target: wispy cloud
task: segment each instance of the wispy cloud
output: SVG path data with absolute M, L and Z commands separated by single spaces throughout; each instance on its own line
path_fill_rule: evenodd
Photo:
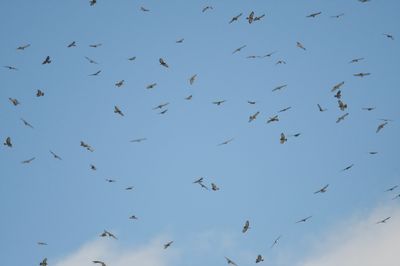
M 341 225 L 337 228 L 329 233 L 324 237 L 319 239 L 318 244 L 313 253 L 299 264 L 301 266 L 353 266 L 357 265 L 370 266 L 399 266 L 400 226 L 400 207 L 381 207 L 372 212 L 368 217 L 358 217 Z M 389 216 L 393 217 L 384 224 L 376 224 L 376 222 Z
M 175 264 L 179 257 L 179 250 L 173 248 L 166 250 L 163 249 L 163 239 L 157 238 L 142 246 L 127 248 L 122 247 L 117 241 L 106 239 L 100 239 L 87 243 L 71 254 L 58 260 L 54 265 L 59 266 L 84 266 L 91 265 L 93 260 L 99 260 L 104 261 L 107 265 L 118 266 L 134 265 L 149 266 L 166 266 Z

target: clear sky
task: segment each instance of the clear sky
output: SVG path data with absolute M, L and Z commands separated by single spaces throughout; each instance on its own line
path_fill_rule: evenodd
M 166 1 L 100 0 L 92 7 L 87 0 L 0 1 L 0 65 L 0 95 L 1 141 L 10 136 L 13 147 L 0 147 L 1 181 L 0 189 L 1 265 L 37 265 L 47 256 L 49 265 L 66 266 L 93 265 L 92 260 L 102 260 L 110 266 L 135 265 L 212 265 L 226 265 L 225 256 L 242 265 L 253 265 L 258 254 L 264 257 L 263 265 L 329 265 L 320 261 L 331 253 L 343 258 L 332 238 L 344 239 L 346 256 L 354 255 L 352 243 L 372 243 L 365 250 L 376 250 L 372 240 L 381 239 L 380 247 L 388 243 L 399 246 L 400 237 L 389 239 L 400 232 L 400 199 L 392 200 L 400 190 L 384 191 L 400 183 L 399 144 L 399 85 L 400 39 L 399 18 L 400 2 L 395 0 L 360 2 L 356 0 L 319 1 L 315 0 L 193 1 Z M 342 112 L 331 88 L 343 81 L 341 100 L 349 106 Z M 398 252 L 389 249 L 385 266 L 398 265 L 392 259 Z M 249 24 L 246 19 L 251 11 L 264 18 Z M 119 240 L 98 237 L 105 229 L 115 234 Z M 167 102 L 165 115 L 152 108 Z M 203 176 L 207 190 L 192 182 Z M 391 119 L 377 134 L 377 128 L 384 118 Z M 243 235 L 242 228 L 247 219 L 251 228 Z M 80 146 L 81 140 L 90 145 L 94 153 Z M 266 123 L 274 114 L 279 116 L 279 122 Z M 329 183 L 326 193 L 313 193 Z M 286 134 L 287 142 L 280 144 L 280 133 Z M 49 153 L 50 149 L 63 159 L 58 161 Z M 125 116 L 114 113 L 114 106 L 118 106 Z M 350 113 L 343 121 L 336 123 L 337 117 Z M 239 20 L 229 24 L 231 18 L 241 13 Z M 8 98 L 16 99 L 21 103 L 15 107 Z M 160 66 L 159 58 L 163 58 L 169 67 Z M 169 241 L 175 241 L 167 250 L 162 246 Z M 392 217 L 384 224 L 375 224 L 386 217 Z M 259 111 L 256 119 L 249 123 L 249 117 Z M 44 97 L 35 97 L 38 89 L 44 92 Z M 262 56 L 274 52 L 270 57 L 246 58 L 250 56 Z M 355 77 L 355 73 L 371 73 L 364 77 Z M 188 80 L 196 73 L 196 79 L 191 86 Z M 313 216 L 304 223 L 294 223 L 309 216 Z M 348 63 L 355 58 L 365 58 L 357 63 Z M 370 235 L 370 239 L 360 240 L 359 235 Z M 16 48 L 27 44 L 31 45 L 22 51 Z M 50 55 L 51 64 L 41 64 Z M 145 89 L 151 83 L 158 83 L 153 89 Z M 30 123 L 34 128 L 25 126 L 21 118 Z M 20 162 L 33 157 L 34 161 L 24 164 Z M 210 190 L 214 182 L 221 190 Z M 280 85 L 288 85 L 277 91 L 271 91 Z M 320 113 L 317 104 L 328 110 Z M 99 63 L 92 65 L 85 56 Z M 242 50 L 233 54 L 234 49 L 245 46 Z M 147 138 L 141 142 L 129 142 L 140 138 Z M 305 17 L 320 12 L 314 19 Z M 279 235 L 277 246 L 270 247 Z M 227 100 L 218 106 L 212 102 Z M 376 107 L 371 112 L 361 108 Z M 295 46 L 299 41 L 306 49 Z M 77 46 L 67 48 L 74 40 Z M 114 86 L 123 79 L 122 87 Z M 207 5 L 214 8 L 202 12 Z M 344 13 L 339 19 L 330 17 Z M 383 34 L 392 34 L 394 41 Z M 281 59 L 287 64 L 275 64 Z M 98 76 L 88 76 L 100 70 Z M 227 145 L 217 145 L 231 139 Z M 353 164 L 348 171 L 340 171 Z M 151 11 L 140 11 L 141 6 Z M 45 247 L 36 242 L 47 242 Z

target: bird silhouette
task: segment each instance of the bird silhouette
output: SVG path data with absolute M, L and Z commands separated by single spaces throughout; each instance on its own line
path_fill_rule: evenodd
M 343 114 L 344 115 L 338 117 L 336 121 L 336 123 L 338 123 L 344 120 L 349 114 L 350 113 L 347 113 Z
M 242 232 L 242 233 L 246 233 L 250 227 L 249 220 L 246 220 L 246 221 L 243 227 Z
M 233 17 L 232 18 L 229 22 L 229 24 L 234 23 L 232 22 L 238 21 L 238 20 L 242 15 L 244 13 L 241 13 Z
M 171 246 L 171 244 L 175 241 L 170 241 L 165 244 L 164 245 L 164 249 L 166 249 Z
M 320 15 L 322 12 L 315 12 L 317 13 L 312 13 L 306 16 L 308 18 L 314 18 Z
M 318 103 L 317 105 L 318 107 L 320 112 L 323 112 L 327 110 L 326 108 L 322 108 Z
M 389 219 L 391 219 L 390 215 L 389 217 L 386 218 L 377 222 L 377 224 L 382 224 L 386 223 Z
M 284 133 L 281 133 L 280 138 L 280 144 L 284 144 L 287 140 L 287 139 Z
M 326 185 L 320 189 L 314 192 L 314 194 L 323 193 L 325 193 L 326 192 L 328 187 L 329 187 L 329 184 Z
M 100 233 L 100 237 L 108 237 L 113 238 L 117 240 L 118 238 L 112 233 L 106 230 L 105 229 L 101 235 Z
M 118 106 L 114 106 L 114 113 L 118 114 L 122 116 L 124 116 L 124 115 Z
M 8 136 L 3 144 L 6 146 L 11 148 L 13 145 L 11 141 L 11 138 L 9 137 Z
M 50 56 L 47 56 L 43 62 L 42 61 L 43 66 L 45 64 L 50 64 L 52 62 L 50 58 Z
M 67 47 L 69 48 L 74 47 L 76 47 L 76 42 L 75 41 L 71 42 Z
M 23 164 L 28 164 L 32 162 L 34 159 L 35 161 L 35 157 L 33 157 L 31 158 L 20 162 Z
M 53 156 L 55 159 L 61 160 L 63 159 L 52 151 L 50 149 L 50 152 Z
M 24 45 L 17 47 L 17 50 L 24 50 L 32 45 L 28 44 L 25 44 L 27 45 Z
M 247 47 L 247 45 L 243 45 L 243 46 L 237 48 L 231 53 L 234 54 L 236 53 L 239 52 L 246 47 Z
M 36 97 L 41 97 L 45 95 L 44 92 L 39 89 L 38 88 L 36 95 Z
M 258 263 L 264 261 L 264 258 L 260 255 L 258 255 L 256 259 L 255 263 Z
M 228 264 L 230 264 L 234 266 L 238 266 L 236 263 L 227 257 L 225 257 L 226 260 Z
M 258 110 L 257 112 L 249 116 L 249 118 L 248 122 L 251 122 L 255 120 L 260 113 Z
M 301 223 L 306 222 L 311 218 L 313 217 L 311 216 L 309 216 L 307 217 L 299 220 L 295 223 Z
M 159 58 L 159 61 L 160 65 L 165 66 L 163 67 L 169 68 L 169 65 L 161 58 Z
M 379 124 L 376 130 L 376 134 L 377 133 L 383 129 L 388 123 L 389 122 L 386 122 Z
M 33 129 L 34 127 L 28 122 L 22 118 L 21 117 L 21 121 L 25 124 L 24 125 Z

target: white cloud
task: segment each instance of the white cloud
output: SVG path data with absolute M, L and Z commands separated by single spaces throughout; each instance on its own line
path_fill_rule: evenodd
M 98 239 L 84 245 L 76 251 L 64 258 L 59 259 L 54 265 L 59 266 L 81 266 L 94 265 L 91 261 L 96 260 L 104 261 L 107 265 L 118 266 L 134 265 L 149 266 L 164 266 L 173 265 L 176 260 L 178 259 L 179 251 L 171 246 L 168 250 L 164 250 L 163 245 L 166 241 L 162 241 L 160 237 L 145 245 L 131 248 L 122 248 L 118 242 L 118 241 L 110 239 Z
M 343 224 L 338 228 L 330 232 L 326 236 L 319 240 L 312 255 L 299 264 L 301 266 L 353 266 L 359 265 L 366 266 L 398 266 L 400 262 L 400 254 L 399 250 L 400 244 L 400 207 L 383 207 L 375 210 L 367 217 L 359 217 Z M 384 224 L 376 224 L 376 222 L 389 216 L 393 217 Z

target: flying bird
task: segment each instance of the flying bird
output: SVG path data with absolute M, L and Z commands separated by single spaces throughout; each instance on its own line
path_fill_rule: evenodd
M 372 152 L 368 152 L 370 153 L 368 154 L 375 155 L 379 152 L 374 151 L 370 151 Z
M 345 13 L 339 13 L 341 14 L 331 16 L 331 18 L 339 18 L 345 15 L 343 14 Z
M 258 110 L 257 112 L 249 116 L 249 118 L 248 122 L 251 122 L 256 119 L 260 112 Z
M 250 227 L 249 223 L 249 219 L 248 221 L 247 219 L 243 227 L 242 232 L 242 233 L 246 233 Z
M 397 187 L 398 189 L 398 185 L 396 185 L 386 190 L 385 191 L 385 192 L 389 192 L 394 191 Z
M 329 184 L 326 185 L 320 189 L 314 192 L 314 194 L 323 193 L 325 193 L 326 192 L 328 187 L 329 187 Z
M 218 191 L 220 189 L 216 184 L 212 183 L 211 184 L 211 189 L 214 191 Z
M 97 169 L 95 165 L 91 164 L 90 165 L 90 169 L 94 171 L 98 170 Z
M 289 110 L 290 109 L 291 109 L 290 105 L 289 107 L 287 107 L 278 111 L 278 113 L 284 112 Z
M 134 139 L 129 142 L 141 142 L 147 140 L 147 138 L 137 138 L 139 139 Z
M 308 221 L 311 217 L 312 219 L 312 216 L 309 216 L 307 217 L 297 221 L 296 223 L 300 223 Z
M 343 86 L 345 82 L 343 81 L 337 84 L 332 87 L 331 92 L 333 92 L 339 89 Z
M 131 215 L 129 218 L 129 219 L 136 220 L 138 219 L 138 217 L 134 215 Z
M 246 102 L 252 105 L 256 104 L 256 101 L 251 101 L 249 100 Z
M 369 73 L 359 72 L 361 73 L 357 73 L 352 76 L 360 77 L 361 77 L 361 78 L 365 76 L 369 76 L 371 74 Z
M 322 13 L 323 12 L 315 12 L 317 13 L 313 13 L 306 16 L 308 18 L 314 18 Z
M 394 36 L 393 35 L 384 33 L 383 35 L 392 40 L 394 40 Z
M 201 177 L 197 179 L 193 182 L 194 184 L 198 183 L 199 184 L 203 182 L 204 178 L 202 177 Z
M 349 170 L 350 169 L 355 165 L 353 164 L 350 165 L 341 170 L 342 172 L 345 171 Z
M 37 242 L 38 245 L 43 245 L 41 246 L 45 245 L 49 245 L 45 242 Z
M 159 61 L 161 65 L 167 68 L 169 67 L 167 63 L 161 58 L 159 58 Z
M 85 55 L 85 59 L 86 59 L 90 62 L 88 63 L 94 64 L 98 64 L 96 61 L 86 56 Z
M 33 129 L 34 127 L 28 122 L 22 118 L 21 117 L 21 121 L 25 124 L 24 125 Z
M 151 89 L 155 87 L 156 85 L 157 87 L 157 83 L 153 83 L 148 85 L 147 84 L 146 89 Z
M 378 125 L 377 130 L 376 128 L 376 133 L 377 133 L 383 129 L 388 123 L 387 121 L 383 123 Z
M 194 75 L 190 77 L 189 81 L 190 85 L 194 85 L 193 84 L 197 76 L 197 74 L 194 74 Z
M 103 45 L 101 44 L 103 43 L 98 43 L 96 44 L 92 44 L 88 46 L 92 48 L 97 48 Z
M 304 50 L 305 52 L 306 49 L 303 45 L 302 43 L 298 42 L 296 42 L 296 46 L 299 48 Z
M 278 60 L 275 64 L 276 65 L 282 64 L 286 64 L 286 61 L 282 60 Z
M 130 61 L 134 61 L 136 58 L 136 56 L 134 56 L 127 59 Z
M 149 12 L 150 10 L 142 6 L 140 8 L 141 11 L 145 12 Z
M 223 103 L 227 101 L 225 100 L 221 100 L 212 102 L 214 104 L 219 106 Z
M 273 51 L 275 52 L 271 52 L 260 57 L 265 58 L 266 57 L 270 57 L 278 51 Z
M 336 123 L 338 123 L 344 120 L 349 114 L 350 113 L 345 113 L 345 114 L 337 118 Z
M 10 102 L 15 106 L 19 105 L 20 103 L 17 99 L 13 98 L 9 98 Z
M 126 187 L 125 190 L 133 190 L 134 187 L 132 186 L 128 187 Z
M 280 138 L 280 144 L 284 144 L 287 140 L 287 139 L 284 133 L 281 133 Z
M 74 41 L 70 43 L 67 47 L 67 48 L 76 47 L 76 42 Z
M 393 198 L 391 199 L 394 200 L 400 198 L 400 194 L 397 195 Z
M 89 75 L 90 76 L 96 76 L 101 73 L 101 70 L 98 70 L 98 71 Z
M 117 240 L 117 237 L 113 234 L 110 232 L 106 230 L 105 229 L 101 235 L 100 233 L 100 237 L 109 237 L 113 238 Z
M 262 14 L 264 15 L 254 17 L 253 21 L 258 21 L 265 17 L 265 14 Z
M 89 1 L 90 5 L 90 6 L 94 6 L 97 2 L 97 0 L 91 0 Z
M 193 96 L 192 95 L 188 95 L 190 96 L 185 97 L 185 100 L 191 100 Z
M 20 162 L 23 164 L 26 164 L 31 163 L 34 159 L 35 161 L 35 157 L 33 157 L 31 158 Z
M 281 239 L 281 235 L 279 235 L 274 241 L 270 248 L 272 248 L 276 245 L 277 245 L 279 240 Z
M 116 81 L 115 86 L 119 88 L 119 87 L 123 86 L 124 82 L 124 80 L 121 80 L 117 82 Z
M 47 56 L 43 62 L 42 61 L 43 66 L 45 64 L 50 64 L 52 62 L 50 58 L 50 56 Z
M 377 222 L 376 224 L 381 224 L 382 222 L 382 224 L 387 222 L 391 217 L 390 216 L 386 218 Z
M 95 264 L 100 264 L 102 266 L 106 266 L 106 264 L 105 263 L 101 261 L 96 260 L 92 262 Z
M 211 10 L 214 8 L 211 6 L 205 6 L 202 10 L 203 13 L 207 11 L 207 10 Z
M 17 50 L 24 50 L 32 45 L 28 44 L 25 44 L 27 45 L 24 45 L 17 47 Z
M 158 113 L 159 114 L 164 114 L 169 110 L 167 109 L 164 110 Z
M 362 3 L 366 3 L 370 1 L 371 0 L 357 0 Z
M 249 24 L 251 24 L 253 22 L 254 18 L 254 11 L 253 11 L 248 15 L 249 16 L 245 18 L 247 19 Z
M 16 70 L 14 71 L 19 70 L 15 67 L 11 66 L 8 65 L 3 67 L 6 68 L 10 70 Z
M 174 242 L 172 241 L 167 242 L 169 243 L 164 244 L 164 249 L 166 249 L 171 246 L 171 244 Z
M 341 90 L 338 90 L 336 94 L 333 96 L 336 97 L 334 98 L 341 99 Z
M 227 257 L 225 257 L 226 260 L 228 264 L 230 264 L 234 266 L 238 266 L 236 263 Z
M 260 255 L 258 255 L 255 262 L 258 263 L 264 261 L 264 258 Z
M 153 110 L 160 109 L 164 108 L 165 106 L 169 105 L 169 102 L 164 103 L 160 104 L 153 108 Z
M 272 88 L 272 92 L 274 92 L 282 89 L 288 86 L 286 85 L 288 84 L 286 84 L 278 86 L 273 89 Z
M 242 15 L 242 13 L 239 14 L 233 17 L 232 18 L 229 22 L 229 24 L 234 23 L 232 22 L 238 21 L 238 20 Z
M 63 159 L 52 151 L 50 149 L 50 152 L 53 156 L 55 159 L 61 160 Z
M 230 143 L 230 142 L 234 140 L 232 137 L 231 139 L 229 139 L 225 141 L 223 141 L 223 142 L 218 144 L 217 146 L 226 145 Z
M 371 111 L 376 109 L 376 107 L 364 107 L 366 108 L 362 108 L 362 110 Z
M 90 145 L 82 141 L 80 141 L 80 146 L 84 147 L 85 148 L 89 151 L 93 152 L 94 150 Z
M 13 146 L 11 140 L 10 136 L 9 138 L 8 136 L 3 144 L 4 145 L 11 148 Z
M 38 88 L 36 95 L 36 97 L 41 97 L 45 95 L 44 92 L 39 89 Z
M 352 59 L 349 63 L 356 63 L 360 61 L 364 60 L 364 58 L 354 58 L 356 59 Z
M 47 258 L 44 258 L 40 263 L 39 265 L 42 266 L 48 266 L 47 262 Z
M 338 105 L 340 110 L 343 111 L 347 108 L 347 104 L 346 104 L 340 100 L 338 100 Z
M 244 45 L 240 47 L 235 49 L 232 53 L 233 54 L 237 53 L 238 52 L 239 52 L 246 47 L 248 46 L 246 45 Z
M 105 181 L 109 183 L 113 183 L 118 182 L 114 179 L 110 179 L 106 178 Z
M 323 112 L 327 110 L 326 108 L 322 108 L 318 103 L 317 105 L 318 107 L 320 112 Z
M 274 115 L 276 116 L 270 117 L 267 121 L 267 123 L 276 122 L 280 121 L 279 120 L 279 119 L 278 115 Z
M 120 110 L 118 106 L 114 106 L 114 113 L 119 114 L 119 115 L 124 116 L 124 115 L 121 110 Z
M 176 43 L 183 43 L 184 39 L 185 38 L 182 38 L 178 40 L 177 39 Z

